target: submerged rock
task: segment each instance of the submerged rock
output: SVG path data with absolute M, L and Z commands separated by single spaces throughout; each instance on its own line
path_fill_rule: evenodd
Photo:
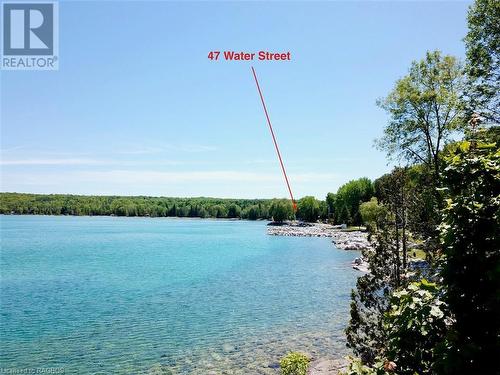
M 224 345 L 223 343 L 222 349 L 224 353 L 230 353 L 235 351 L 235 347 L 233 345 L 226 343 Z
M 167 367 L 159 364 L 157 364 L 152 367 L 152 369 L 151 367 L 147 373 L 149 375 L 173 375 L 173 372 Z
M 269 368 L 278 369 L 280 368 L 280 364 L 277 362 L 273 362 L 269 364 L 268 365 Z
M 320 358 L 320 359 L 313 361 L 309 366 L 307 373 L 309 375 L 337 375 L 341 371 L 346 370 L 347 366 L 347 360 L 343 359 L 332 359 Z

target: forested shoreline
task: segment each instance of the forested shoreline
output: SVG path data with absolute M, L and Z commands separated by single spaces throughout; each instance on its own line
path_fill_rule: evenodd
M 269 213 L 272 200 L 266 199 L 230 199 L 201 197 L 191 198 L 158 197 L 144 196 L 96 196 L 57 194 L 0 193 L 0 214 L 37 215 L 103 216 L 146 217 L 176 217 L 209 218 L 237 218 L 253 220 L 270 218 Z
M 336 193 L 327 193 L 325 200 L 319 200 L 312 196 L 305 196 L 297 201 L 297 209 L 294 213 L 292 202 L 288 199 L 238 199 L 203 197 L 180 198 L 176 197 L 130 196 L 96 196 L 61 194 L 0 193 L 0 215 L 47 215 L 92 216 L 151 217 L 171 217 L 270 220 L 281 222 L 288 220 L 297 220 L 309 222 L 323 221 L 334 224 L 361 225 L 366 222 L 368 226 L 372 220 L 370 206 L 363 208 L 370 199 L 381 199 L 387 183 L 385 175 L 374 181 L 364 177 L 348 182 L 339 187 Z

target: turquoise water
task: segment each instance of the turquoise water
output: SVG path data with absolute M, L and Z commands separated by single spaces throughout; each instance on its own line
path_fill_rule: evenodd
M 358 274 L 350 268 L 350 261 L 359 254 L 336 249 L 329 239 L 267 236 L 265 222 L 135 218 L 92 217 L 1 216 L 0 368 L 64 368 L 65 373 L 100 374 L 276 374 L 278 361 L 288 350 L 299 350 L 315 356 L 339 357 L 346 353 L 343 331 L 348 320 L 350 291 Z

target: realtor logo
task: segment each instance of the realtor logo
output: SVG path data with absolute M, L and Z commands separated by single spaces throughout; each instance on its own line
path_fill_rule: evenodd
M 2 43 L 2 58 L 1 65 L 2 69 L 11 70 L 53 70 L 58 69 L 58 12 L 57 3 L 53 2 L 19 2 L 6 2 L 2 3 L 2 30 L 3 34 Z

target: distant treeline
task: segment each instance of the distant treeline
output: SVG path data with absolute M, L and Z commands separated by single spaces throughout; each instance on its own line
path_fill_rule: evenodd
M 0 193 L 0 214 L 41 215 L 105 216 L 144 217 L 186 217 L 209 218 L 230 218 L 254 220 L 262 219 L 280 221 L 297 219 L 305 221 L 314 222 L 318 220 L 328 221 L 339 224 L 360 225 L 362 221 L 359 211 L 360 204 L 370 199 L 374 194 L 374 185 L 367 177 L 356 180 L 350 181 L 339 188 L 336 194 L 328 193 L 325 201 L 318 200 L 310 195 L 297 200 L 297 211 L 293 212 L 291 200 L 285 199 L 230 199 L 199 197 L 191 198 L 156 197 L 144 196 L 96 196 L 53 194 L 48 195 L 23 193 Z
M 150 197 L 146 196 L 91 196 L 51 194 L 51 195 L 15 193 L 0 193 L 0 214 L 53 215 L 73 215 L 80 216 L 85 215 L 98 216 L 111 215 L 132 217 L 136 216 L 167 217 L 232 218 L 238 218 L 254 220 L 271 218 L 269 210 L 273 200 L 255 199 L 241 199 L 193 198 Z

